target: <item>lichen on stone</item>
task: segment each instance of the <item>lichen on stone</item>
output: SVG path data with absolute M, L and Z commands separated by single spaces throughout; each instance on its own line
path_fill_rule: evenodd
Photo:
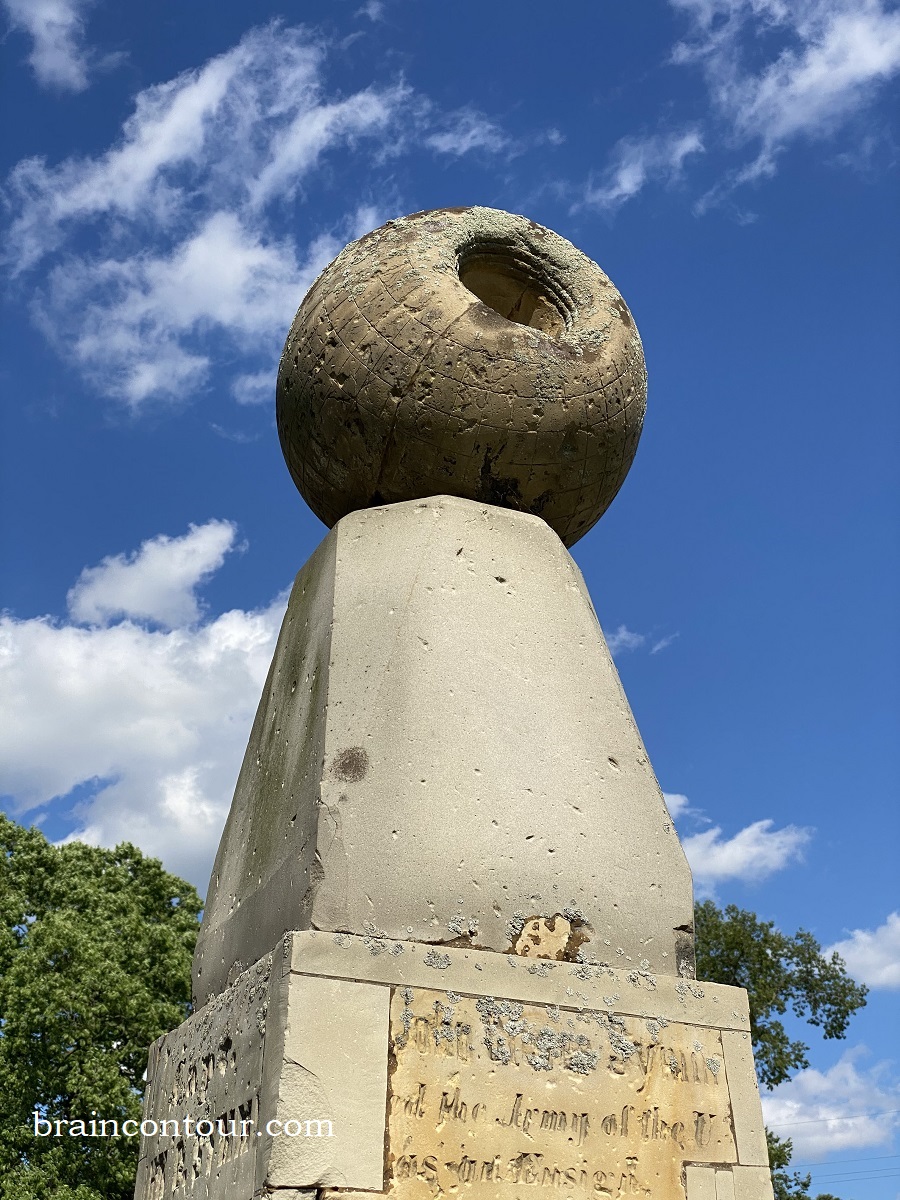
M 451 964 L 451 957 L 447 954 L 441 953 L 432 948 L 424 958 L 424 965 L 432 968 L 441 970 L 449 968 Z

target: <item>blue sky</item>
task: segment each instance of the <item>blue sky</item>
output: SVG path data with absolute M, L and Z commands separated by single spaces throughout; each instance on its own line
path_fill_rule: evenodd
M 0 788 L 7 811 L 58 839 L 75 834 L 107 845 L 128 837 L 204 890 L 291 579 L 325 532 L 293 489 L 274 430 L 274 375 L 283 338 L 308 284 L 345 242 L 392 217 L 429 207 L 478 203 L 524 213 L 562 233 L 601 264 L 625 296 L 643 335 L 650 381 L 646 427 L 631 475 L 603 521 L 574 548 L 694 869 L 697 892 L 751 908 L 790 932 L 801 926 L 840 950 L 873 992 L 844 1043 L 812 1041 L 811 1068 L 766 1100 L 769 1122 L 795 1141 L 797 1163 L 814 1163 L 820 1190 L 877 1200 L 898 1195 L 900 922 L 897 888 L 898 674 L 898 135 L 892 119 L 900 61 L 900 11 L 881 0 L 660 0 L 635 6 L 574 2 L 558 7 L 392 0 L 114 5 L 107 0 L 3 0 L 4 186 L 2 657 L 9 717 L 0 733 Z

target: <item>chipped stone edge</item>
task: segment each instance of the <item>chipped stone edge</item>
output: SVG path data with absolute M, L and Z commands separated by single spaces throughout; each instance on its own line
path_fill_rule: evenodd
M 773 1200 L 773 1186 L 769 1167 L 688 1163 L 685 1171 L 687 1200 Z
M 757 1080 L 750 1038 L 729 1030 L 723 1031 L 722 1042 L 727 1074 L 733 1075 L 737 1082 L 730 1094 L 739 1164 L 749 1167 L 768 1167 L 769 1163 L 761 1101 L 758 1088 L 746 1086 L 748 1080 Z
M 316 975 L 394 985 L 443 989 L 451 987 L 462 994 L 491 995 L 529 1003 L 552 1005 L 564 1008 L 602 1010 L 645 1019 L 663 1018 L 671 1022 L 749 1033 L 750 1025 L 747 994 L 741 989 L 711 983 L 646 973 L 646 978 L 633 971 L 550 960 L 546 960 L 547 974 L 508 970 L 510 957 L 487 951 L 441 946 L 438 962 L 433 945 L 401 941 L 382 948 L 370 938 L 316 931 L 295 931 L 286 935 L 286 957 L 293 974 Z

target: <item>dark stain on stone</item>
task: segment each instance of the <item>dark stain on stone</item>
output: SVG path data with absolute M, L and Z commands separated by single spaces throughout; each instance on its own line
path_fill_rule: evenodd
M 457 936 L 450 940 L 434 942 L 427 942 L 423 944 L 444 947 L 471 949 L 493 952 L 494 948 L 487 945 L 482 945 L 474 941 L 471 934 L 463 934 Z
M 696 978 L 696 970 L 693 925 L 674 927 L 676 968 L 677 974 L 682 978 Z
M 521 512 L 523 505 L 523 499 L 518 479 L 514 477 L 505 477 L 493 474 L 493 466 L 500 455 L 502 448 L 491 458 L 491 448 L 487 446 L 481 469 L 476 499 L 481 502 L 514 509 Z
M 565 947 L 560 956 L 563 961 L 579 962 L 579 952 L 582 946 L 591 941 L 593 928 L 590 924 L 581 918 L 574 918 L 571 922 L 571 931 Z
M 580 351 L 575 346 L 552 337 L 547 339 L 546 344 L 541 348 L 546 355 L 551 355 L 565 364 L 574 363 L 582 356 Z
M 343 782 L 354 783 L 360 782 L 368 772 L 369 766 L 369 761 L 367 753 L 364 748 L 356 746 L 344 749 L 335 756 L 331 766 L 332 775 Z
M 468 315 L 475 321 L 496 331 L 500 334 L 508 334 L 510 319 L 491 306 L 476 298 L 476 302 L 468 309 Z M 514 346 L 508 337 L 504 342 L 495 343 L 493 348 L 499 357 L 508 356 L 514 352 Z
M 389 1115 L 393 1110 L 394 1088 L 394 1078 L 398 1065 L 394 1037 L 388 1036 L 387 1086 L 386 1111 Z M 391 1180 L 394 1176 L 394 1165 L 395 1157 L 390 1144 L 391 1122 L 386 1119 L 383 1146 L 383 1180 Z M 397 989 L 392 987 L 390 991 L 390 1000 L 392 1004 Z
M 535 515 L 541 515 L 548 502 L 552 499 L 553 492 L 548 489 L 541 493 L 531 504 L 528 511 Z

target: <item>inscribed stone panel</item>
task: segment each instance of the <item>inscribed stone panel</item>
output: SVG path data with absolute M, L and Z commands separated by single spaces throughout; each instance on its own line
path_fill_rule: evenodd
M 403 1200 L 423 1200 L 464 1192 L 468 1200 L 520 1200 L 523 1194 L 599 1199 L 645 1194 L 661 1200 L 684 1198 L 684 1162 L 734 1163 L 737 1159 L 720 1031 L 714 1029 L 585 1009 L 570 1009 L 424 989 L 396 988 L 391 1005 L 391 1060 L 387 1149 L 388 1194 Z

